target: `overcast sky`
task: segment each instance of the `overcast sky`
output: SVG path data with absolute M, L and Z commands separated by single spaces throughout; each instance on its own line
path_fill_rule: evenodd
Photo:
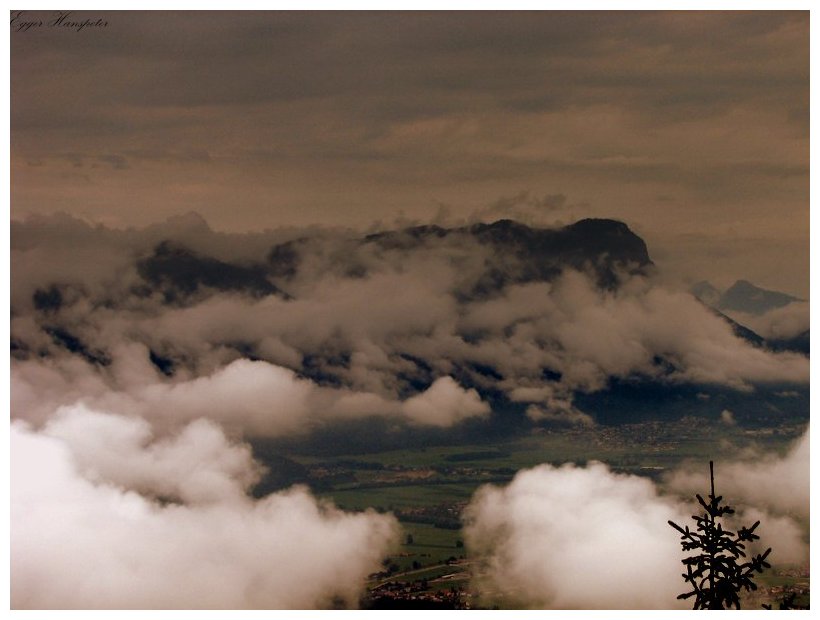
M 56 12 L 26 12 L 20 21 L 43 22 L 11 34 L 11 92 L 12 218 L 62 211 L 112 226 L 143 225 L 194 209 L 218 230 L 243 231 L 285 225 L 393 226 L 407 219 L 455 224 L 463 219 L 514 216 L 545 225 L 591 216 L 621 218 L 647 240 L 652 257 L 671 277 L 707 278 L 722 286 L 739 277 L 798 295 L 808 296 L 809 198 L 809 12 L 705 13 L 574 12 L 463 13 L 211 12 L 183 13 L 75 12 L 69 20 L 103 19 L 107 26 L 77 29 L 49 25 Z

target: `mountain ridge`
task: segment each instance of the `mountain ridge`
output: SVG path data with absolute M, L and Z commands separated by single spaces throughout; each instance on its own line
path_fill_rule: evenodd
M 759 316 L 771 310 L 787 306 L 791 303 L 805 300 L 785 293 L 762 288 L 757 286 L 745 279 L 738 279 L 728 289 L 721 291 L 706 280 L 698 282 L 690 288 L 690 292 L 701 301 L 722 312 L 733 311 Z
M 368 274 L 368 261 L 359 254 L 373 250 L 378 254 L 417 252 L 450 244 L 474 243 L 489 252 L 483 271 L 471 287 L 457 293 L 462 301 L 495 295 L 508 285 L 553 280 L 568 268 L 590 273 L 601 288 L 616 288 L 622 276 L 645 273 L 654 266 L 645 242 L 621 221 L 609 219 L 586 219 L 558 228 L 538 228 L 508 219 L 449 228 L 431 224 L 374 233 L 339 241 L 339 249 L 327 257 L 328 271 L 337 270 L 341 277 L 362 278 Z M 149 291 L 160 290 L 168 301 L 182 304 L 202 289 L 245 293 L 255 296 L 275 294 L 288 298 L 288 283 L 296 277 L 312 253 L 324 242 L 318 237 L 301 237 L 296 239 L 276 244 L 267 252 L 266 261 L 237 263 L 217 259 L 193 250 L 178 242 L 165 240 L 154 246 L 152 253 L 138 260 L 138 272 Z M 186 223 L 196 218 L 185 216 Z

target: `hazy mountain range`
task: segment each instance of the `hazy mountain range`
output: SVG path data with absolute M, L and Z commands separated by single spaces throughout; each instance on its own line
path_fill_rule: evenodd
M 784 293 L 763 289 L 745 280 L 737 280 L 732 286 L 722 292 L 707 281 L 701 281 L 694 285 L 691 290 L 696 297 L 705 303 L 721 311 L 737 311 L 759 316 L 769 311 L 786 306 L 794 302 L 804 301 Z
M 761 393 L 780 393 L 785 385 L 803 382 L 800 358 L 776 351 L 808 352 L 808 332 L 789 339 L 766 339 L 724 313 L 742 308 L 761 314 L 797 300 L 787 295 L 761 290 L 741 280 L 723 294 L 704 281 L 694 288 L 695 295 L 716 310 L 700 309 L 697 300 L 661 287 L 653 282 L 655 269 L 644 241 L 620 221 L 593 218 L 555 229 L 539 229 L 508 220 L 451 228 L 429 225 L 366 234 L 315 231 L 280 241 L 214 233 L 200 217 L 191 215 L 140 231 L 115 231 L 58 218 L 14 225 L 18 248 L 12 257 L 19 284 L 12 297 L 12 356 L 20 362 L 74 356 L 94 368 L 114 367 L 123 342 L 138 342 L 159 381 L 185 381 L 187 377 L 205 377 L 241 358 L 283 369 L 334 401 L 349 392 L 370 400 L 356 415 L 333 415 L 313 432 L 337 418 L 331 429 L 394 407 L 439 386 L 449 399 L 471 394 L 491 412 L 455 426 L 482 436 L 517 428 L 521 423 L 575 423 L 585 419 L 615 422 L 679 412 L 712 411 L 720 400 L 747 400 L 739 386 L 757 384 L 758 395 L 743 408 L 749 421 L 772 404 Z M 742 361 L 734 363 L 698 351 L 719 341 L 722 354 Z M 384 441 L 377 423 L 360 437 L 376 446 Z M 409 429 L 406 438 L 440 432 L 425 424 Z M 799 409 L 798 401 L 772 396 L 780 408 Z M 456 420 L 446 415 L 431 427 L 451 426 Z M 263 421 L 253 433 L 272 434 Z M 697 395 L 715 393 L 712 404 Z
M 794 330 L 785 334 L 773 333 L 764 338 L 738 322 L 743 322 L 753 326 L 768 314 L 777 313 L 784 315 L 797 306 L 807 306 L 805 301 L 785 293 L 763 289 L 745 280 L 738 280 L 730 287 L 722 292 L 707 281 L 697 282 L 690 290 L 700 301 L 713 308 L 735 327 L 736 333 L 758 345 L 764 344 L 775 350 L 791 350 L 808 354 L 810 346 L 810 332 L 809 328 Z

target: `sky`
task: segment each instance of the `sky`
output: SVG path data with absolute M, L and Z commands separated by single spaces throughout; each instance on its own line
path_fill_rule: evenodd
M 68 20 L 101 19 L 108 25 L 75 29 L 51 25 L 55 12 L 25 12 L 17 22 L 42 22 L 11 33 L 11 212 L 14 218 L 61 211 L 115 227 L 140 226 L 194 210 L 216 229 L 234 232 L 293 225 L 389 228 L 415 221 L 450 223 L 512 216 L 545 225 L 593 216 L 622 219 L 648 240 L 654 259 L 673 277 L 712 280 L 724 288 L 740 277 L 797 295 L 808 295 L 809 103 L 809 12 L 86 12 L 74 12 Z

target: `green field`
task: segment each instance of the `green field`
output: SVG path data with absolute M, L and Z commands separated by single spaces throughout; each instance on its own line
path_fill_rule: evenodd
M 465 554 L 465 548 L 457 546 L 457 541 L 462 540 L 462 531 L 437 528 L 432 525 L 402 522 L 402 543 L 400 549 L 391 558 L 404 571 L 412 569 L 414 560 L 423 566 L 439 565 L 451 558 L 462 558 Z M 412 537 L 413 542 L 409 544 L 405 542 L 408 535 Z M 449 572 L 445 569 L 441 574 Z
M 489 470 L 508 469 L 516 470 L 544 463 L 560 464 L 567 462 L 584 463 L 591 460 L 600 460 L 616 468 L 669 467 L 688 459 L 703 460 L 727 457 L 753 445 L 766 450 L 782 450 L 803 431 L 804 425 L 797 425 L 768 434 L 755 433 L 739 428 L 699 422 L 649 423 L 576 430 L 544 431 L 494 444 L 466 444 L 454 446 L 437 446 L 361 454 L 345 454 L 330 459 L 294 454 L 293 459 L 306 465 L 351 460 L 391 467 L 457 467 L 464 468 L 475 467 Z
M 386 511 L 392 511 L 420 506 L 428 506 L 437 505 L 445 502 L 468 501 L 479 484 L 433 484 L 403 485 L 379 487 L 336 490 L 325 492 L 323 496 L 333 500 L 340 508 L 356 510 L 361 510 L 370 507 Z

